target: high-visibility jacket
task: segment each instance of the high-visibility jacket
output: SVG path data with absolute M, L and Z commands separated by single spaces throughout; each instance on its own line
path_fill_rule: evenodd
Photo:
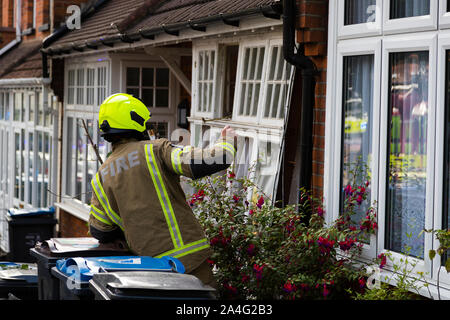
M 157 257 L 168 255 L 179 259 L 185 266 L 187 272 L 192 271 L 208 258 L 211 253 L 209 243 L 204 234 L 203 230 L 186 201 L 185 195 L 180 185 L 180 174 L 195 179 L 226 169 L 232 163 L 236 150 L 232 139 L 221 138 L 212 147 L 205 149 L 190 147 L 179 147 L 172 144 L 166 139 L 141 141 L 125 140 L 113 145 L 113 150 L 92 180 L 92 197 L 89 223 L 97 230 L 108 232 L 118 228 L 122 229 L 130 249 L 137 255 Z

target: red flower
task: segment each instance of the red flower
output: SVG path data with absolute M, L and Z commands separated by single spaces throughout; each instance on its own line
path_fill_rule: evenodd
M 237 203 L 240 199 L 238 196 L 234 195 L 233 198 L 234 202 Z
M 384 253 L 380 253 L 382 254 L 378 255 L 378 259 L 382 260 L 380 262 L 380 267 L 381 269 L 385 266 L 387 262 L 387 258 L 385 254 Z
M 333 247 L 335 243 L 335 241 L 334 240 L 330 240 L 328 236 L 328 238 L 319 237 L 318 241 L 320 251 L 325 254 L 330 253 L 330 252 Z
M 317 210 L 317 214 L 321 217 L 323 217 L 324 213 L 324 211 L 322 207 L 319 207 Z
M 356 200 L 359 206 L 360 205 L 361 205 L 363 201 L 363 198 L 361 194 L 357 197 L 357 199 Z
M 351 195 L 353 194 L 353 190 L 351 186 L 352 185 L 347 185 L 345 189 L 344 190 L 346 195 L 349 196 L 347 195 Z
M 358 281 L 360 285 L 360 288 L 364 288 L 364 287 L 366 283 L 366 282 L 364 278 L 360 278 Z
M 251 209 L 249 212 L 250 215 L 253 215 L 254 214 L 254 210 Z
M 264 200 L 263 196 L 261 196 L 258 201 L 257 204 L 256 204 L 259 209 L 261 209 L 262 205 L 264 204 Z
M 213 260 L 207 259 L 206 258 L 207 263 L 211 266 L 213 266 L 215 263 Z
M 289 281 L 288 281 L 284 284 L 283 289 L 284 291 L 288 293 L 291 293 L 297 290 L 297 287 Z
M 247 247 L 247 252 L 249 256 L 253 256 L 255 253 L 255 246 L 254 244 L 250 244 L 248 248 Z
M 327 288 L 326 284 L 324 284 L 323 287 L 323 295 L 325 299 L 330 293 L 330 290 L 328 289 Z
M 230 179 L 236 178 L 234 177 L 236 176 L 234 172 L 230 172 L 228 176 Z
M 348 238 L 344 241 L 340 241 L 339 244 L 341 250 L 346 251 L 350 250 L 353 246 L 357 240 L 356 239 Z
M 237 289 L 236 288 L 232 286 L 227 283 L 225 283 L 224 282 L 223 287 L 226 289 L 231 293 L 234 295 L 238 294 L 237 293 Z
M 259 281 L 260 280 L 262 279 L 262 275 L 264 267 L 264 265 L 260 266 L 256 264 L 254 264 L 253 267 L 253 269 L 256 274 L 256 277 Z

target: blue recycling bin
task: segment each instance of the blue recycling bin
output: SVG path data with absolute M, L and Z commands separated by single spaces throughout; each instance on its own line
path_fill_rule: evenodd
M 178 259 L 170 257 L 155 258 L 144 256 L 108 256 L 106 257 L 95 257 L 83 258 L 79 257 L 63 259 L 57 261 L 56 266 L 52 268 L 51 273 L 60 280 L 59 285 L 59 294 L 60 300 L 94 300 L 94 294 L 90 289 L 89 282 L 95 274 L 101 273 L 120 272 L 146 271 L 161 272 L 184 273 L 185 269 L 183 265 Z
M 111 256 L 128 256 L 132 254 L 127 248 L 122 249 L 108 246 L 108 244 L 101 244 L 95 239 L 91 237 L 86 238 L 54 238 L 37 244 L 34 248 L 30 249 L 30 254 L 36 261 L 38 269 L 38 288 L 39 300 L 60 300 L 59 293 L 59 284 L 60 280 L 51 273 L 51 269 L 56 266 L 57 261 L 65 258 L 76 257 L 88 257 Z M 95 240 L 96 244 L 93 243 Z
M 11 261 L 28 262 L 34 262 L 34 260 L 29 253 L 30 248 L 35 247 L 36 243 L 42 241 L 52 238 L 54 234 L 54 228 L 57 222 L 57 221 L 54 217 L 55 210 L 52 206 L 48 208 L 18 209 L 8 209 L 7 219 L 9 228 L 9 239 L 10 251 L 7 259 Z
M 35 264 L 24 264 L 5 261 L 6 262 L 0 261 L 0 300 L 9 300 L 11 294 L 15 299 L 24 300 L 38 300 L 37 285 L 38 280 L 37 267 Z

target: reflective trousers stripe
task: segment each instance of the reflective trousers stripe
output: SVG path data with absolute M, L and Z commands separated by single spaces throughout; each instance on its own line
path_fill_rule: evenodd
M 184 245 L 182 239 L 181 235 L 175 215 L 160 172 L 154 155 L 153 148 L 153 144 L 146 144 L 145 147 L 146 158 L 149 170 L 155 187 L 165 218 L 168 225 L 172 241 L 175 249 L 178 249 Z
M 105 213 L 93 205 L 91 205 L 91 209 L 90 213 L 98 220 L 108 225 L 113 225 L 113 223 Z
M 174 170 L 177 174 L 182 175 L 183 173 L 181 163 L 181 154 L 183 151 L 183 149 L 178 149 L 173 150 L 171 154 L 171 158 L 172 164 Z
M 156 258 L 160 258 L 164 256 L 171 256 L 175 258 L 179 258 L 210 247 L 209 243 L 207 239 L 201 239 L 201 240 L 185 245 L 182 247 L 171 250 L 157 256 L 156 257 Z
M 111 221 L 112 221 L 117 225 L 123 230 L 124 230 L 123 224 L 121 219 L 112 209 L 102 186 L 99 179 L 99 173 L 97 173 L 95 177 L 92 179 L 91 183 L 94 191 L 99 201 L 102 205 L 104 209 Z

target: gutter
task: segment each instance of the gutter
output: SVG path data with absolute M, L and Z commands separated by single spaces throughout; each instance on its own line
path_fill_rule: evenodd
M 0 86 L 24 86 L 29 85 L 33 86 L 42 85 L 46 85 L 50 83 L 51 82 L 49 78 L 12 78 L 10 79 L 0 79 Z
M 311 188 L 312 170 L 313 130 L 315 91 L 317 68 L 311 59 L 305 56 L 302 48 L 296 48 L 295 40 L 296 30 L 296 18 L 297 8 L 295 0 L 283 0 L 283 49 L 284 59 L 289 63 L 301 71 L 302 80 L 300 138 L 298 141 L 297 147 L 300 152 L 300 162 L 299 169 L 297 173 L 300 189 L 309 192 Z M 300 201 L 299 192 L 297 192 L 297 205 Z
M 1 49 L 0 50 L 0 56 L 1 56 L 15 46 L 20 43 L 22 39 L 21 32 L 21 10 L 22 12 L 21 4 L 21 0 L 16 0 L 17 7 L 16 14 L 16 39 L 15 39 L 7 44 L 6 46 Z

